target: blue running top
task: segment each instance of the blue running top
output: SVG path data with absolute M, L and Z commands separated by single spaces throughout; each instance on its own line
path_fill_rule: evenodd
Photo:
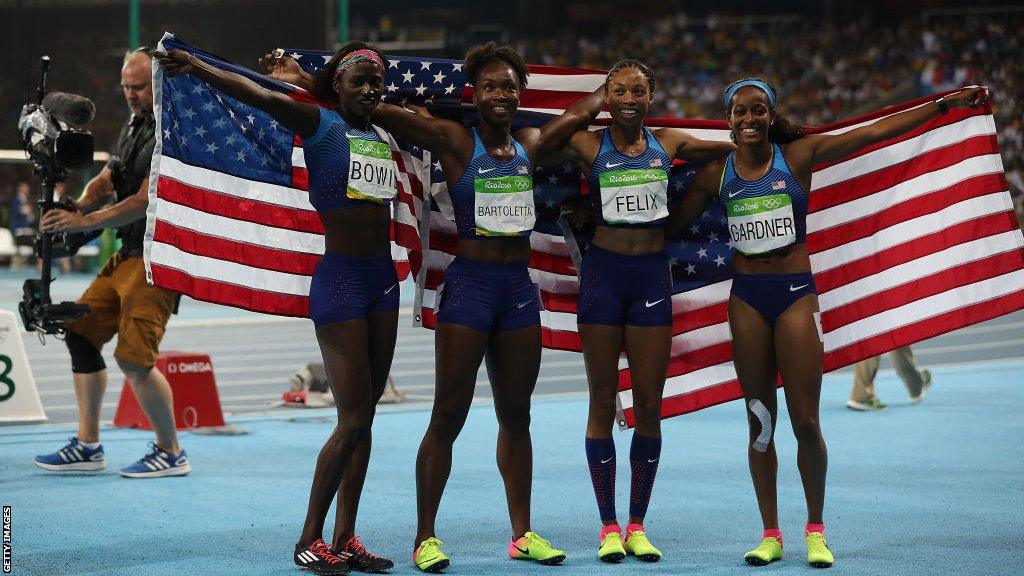
M 515 156 L 507 161 L 500 161 L 487 152 L 476 128 L 472 128 L 474 149 L 472 157 L 460 178 L 449 190 L 459 237 L 476 238 L 483 236 L 511 236 L 528 237 L 532 231 L 536 217 L 533 192 L 532 166 L 524 148 L 514 138 L 510 139 L 516 151 Z
M 778 144 L 773 144 L 773 157 L 770 169 L 761 177 L 754 181 L 745 180 L 736 173 L 734 162 L 735 151 L 729 153 L 723 173 L 718 196 L 725 205 L 731 244 L 740 252 L 746 255 L 764 254 L 805 242 L 808 194 L 793 175 Z
M 349 125 L 337 111 L 320 108 L 320 121 L 316 133 L 303 141 L 303 148 L 308 174 L 309 201 L 318 212 L 361 207 L 373 204 L 389 203 L 397 194 L 397 178 L 395 164 L 391 156 L 391 150 L 380 129 L 374 126 L 368 132 Z
M 668 215 L 668 173 L 671 163 L 671 158 L 657 139 L 647 128 L 643 128 L 647 149 L 637 157 L 629 156 L 619 151 L 612 142 L 610 129 L 604 129 L 601 146 L 590 170 L 588 195 L 598 225 L 627 228 L 650 228 L 662 226 Z

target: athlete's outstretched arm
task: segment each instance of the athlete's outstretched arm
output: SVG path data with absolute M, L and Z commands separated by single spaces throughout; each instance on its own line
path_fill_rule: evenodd
M 723 157 L 737 147 L 730 142 L 698 139 L 683 129 L 676 128 L 662 128 L 656 131 L 655 135 L 672 157 L 687 160 L 702 160 Z
M 154 55 L 168 77 L 173 77 L 184 74 L 191 74 L 205 81 L 240 101 L 265 111 L 277 120 L 281 125 L 305 138 L 312 136 L 319 126 L 319 109 L 314 105 L 296 101 L 281 93 L 269 90 L 238 74 L 218 69 L 186 52 L 178 50 L 171 50 L 166 53 L 156 51 Z
M 386 103 L 379 103 L 371 115 L 371 120 L 395 136 L 421 148 L 429 150 L 437 154 L 454 154 L 467 147 L 472 151 L 472 141 L 466 129 L 459 123 L 449 120 L 436 118 L 429 114 Z
M 667 239 L 674 240 L 681 238 L 685 231 L 708 207 L 718 194 L 718 186 L 725 161 L 719 160 L 711 162 L 700 169 L 694 178 L 686 195 L 678 202 L 670 208 L 669 214 L 665 227 L 665 234 Z
M 539 128 L 524 128 L 517 131 L 515 137 L 525 148 L 532 161 L 557 153 L 571 143 L 571 139 L 578 131 L 585 130 L 600 112 L 604 104 L 604 90 L 603 86 L 590 94 L 576 101 L 559 116 L 551 120 Z
M 803 137 L 789 145 L 787 150 L 800 155 L 808 154 L 809 165 L 837 160 L 872 144 L 904 134 L 919 126 L 930 119 L 943 114 L 940 105 L 933 102 L 891 116 L 875 123 L 838 135 L 812 135 Z M 950 108 L 977 107 L 983 104 L 988 98 L 987 86 L 964 89 L 941 99 Z

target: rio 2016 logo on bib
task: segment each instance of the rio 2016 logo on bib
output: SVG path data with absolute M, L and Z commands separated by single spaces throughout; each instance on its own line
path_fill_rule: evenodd
M 731 242 L 738 251 L 748 255 L 764 253 L 793 244 L 796 240 L 795 224 L 791 198 L 784 194 L 734 200 L 726 203 L 726 209 Z
M 485 236 L 516 236 L 521 235 L 533 229 L 536 219 L 533 192 L 533 182 L 530 176 L 503 176 L 492 178 L 475 178 L 474 183 L 475 196 L 474 217 L 477 234 Z
M 602 216 L 606 223 L 617 224 L 640 224 L 652 222 L 668 216 L 667 198 L 668 180 L 667 172 L 662 169 L 626 169 L 599 173 L 602 208 Z
M 349 150 L 350 154 L 348 180 L 347 196 L 354 199 L 365 200 L 381 203 L 389 201 L 397 195 L 396 167 L 391 154 L 391 148 L 387 143 L 368 140 L 349 136 Z

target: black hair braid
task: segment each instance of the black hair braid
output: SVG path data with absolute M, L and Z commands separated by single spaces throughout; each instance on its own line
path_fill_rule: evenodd
M 648 86 L 650 93 L 654 94 L 656 86 L 656 80 L 652 69 L 643 62 L 636 59 L 624 59 L 615 63 L 608 72 L 606 76 L 605 85 L 606 90 L 608 84 L 614 75 L 622 69 L 631 67 L 636 68 L 647 78 Z

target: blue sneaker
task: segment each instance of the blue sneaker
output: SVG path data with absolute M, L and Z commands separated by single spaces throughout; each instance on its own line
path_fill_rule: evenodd
M 120 470 L 119 474 L 124 477 L 133 478 L 151 478 L 171 476 L 182 476 L 188 474 L 191 469 L 185 450 L 183 450 L 176 456 L 158 448 L 153 442 L 150 442 L 151 451 L 135 463 Z
M 71 436 L 66 446 L 53 453 L 36 456 L 33 462 L 38 467 L 51 472 L 91 472 L 103 470 L 106 466 L 102 444 L 95 449 L 90 449 L 81 444 L 77 437 Z

